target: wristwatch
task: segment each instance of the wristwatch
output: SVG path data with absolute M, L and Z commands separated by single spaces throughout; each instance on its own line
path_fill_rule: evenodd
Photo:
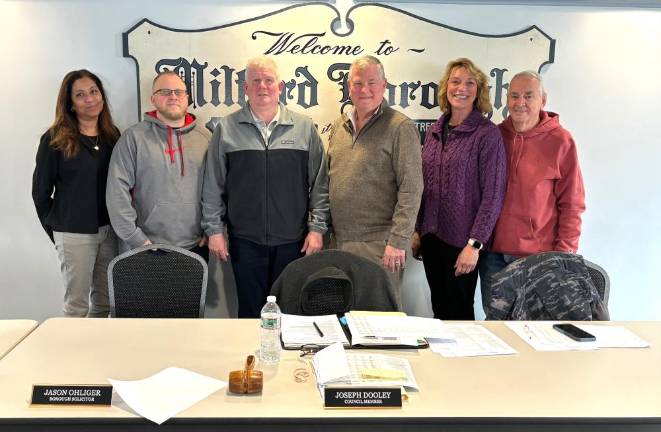
M 478 250 L 481 250 L 483 247 L 483 243 L 478 240 L 471 238 L 470 237 L 467 244 Z

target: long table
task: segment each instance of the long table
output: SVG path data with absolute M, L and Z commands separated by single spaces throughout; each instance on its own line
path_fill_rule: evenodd
M 0 359 L 6 355 L 10 351 L 28 335 L 32 331 L 36 328 L 38 324 L 37 321 L 31 320 L 0 320 Z
M 325 410 L 313 379 L 301 384 L 294 381 L 294 369 L 305 366 L 295 351 L 285 351 L 278 367 L 261 367 L 265 376 L 265 388 L 261 396 L 235 396 L 221 390 L 160 426 L 136 416 L 115 396 L 112 407 L 57 407 L 29 406 L 32 384 L 79 384 L 106 383 L 107 378 L 126 380 L 142 379 L 170 366 L 177 366 L 226 381 L 229 371 L 242 368 L 246 356 L 257 351 L 259 332 L 257 320 L 76 319 L 53 318 L 42 324 L 0 362 L 0 430 L 71 431 L 141 430 L 264 431 L 366 431 L 485 430 L 571 430 L 659 430 L 661 426 L 661 322 L 603 323 L 607 325 L 624 325 L 652 344 L 651 348 L 563 352 L 536 352 L 500 322 L 484 322 L 485 326 L 517 350 L 519 355 L 492 357 L 444 358 L 427 350 L 396 350 L 388 353 L 409 358 L 420 387 L 420 392 L 411 392 L 409 402 L 401 409 Z

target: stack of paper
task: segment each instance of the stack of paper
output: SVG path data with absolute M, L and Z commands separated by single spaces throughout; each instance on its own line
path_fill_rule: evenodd
M 620 326 L 577 324 L 578 327 L 595 336 L 597 341 L 591 342 L 581 342 L 575 341 L 555 330 L 551 327 L 559 322 L 518 322 L 512 321 L 505 324 L 537 351 L 592 350 L 602 348 L 626 347 L 635 348 L 649 347 L 649 344 L 627 329 Z
M 371 315 L 365 314 L 347 313 L 345 315 L 352 338 L 352 345 L 395 345 L 418 346 L 418 338 L 429 338 L 452 339 L 453 335 L 447 331 L 446 327 L 440 320 L 428 318 L 405 316 Z
M 537 351 L 556 351 L 579 350 L 594 350 L 599 348 L 595 342 L 579 342 L 575 341 L 553 329 L 552 326 L 555 322 L 532 322 L 510 321 L 505 324 Z
M 445 357 L 489 356 L 492 355 L 504 355 L 517 354 L 517 351 L 508 345 L 503 341 L 481 325 L 471 324 L 447 324 L 447 330 L 453 335 L 453 339 L 442 339 L 428 338 L 431 350 Z
M 342 345 L 338 343 L 330 346 L 316 353 L 313 359 L 314 372 L 320 389 L 329 384 L 338 385 L 363 386 L 367 385 L 378 386 L 400 386 L 417 390 L 418 386 L 408 360 L 391 356 L 375 354 L 368 354 L 346 353 Z

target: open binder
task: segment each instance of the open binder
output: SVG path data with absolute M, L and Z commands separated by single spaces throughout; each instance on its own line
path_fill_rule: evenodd
M 315 345 L 322 347 L 338 342 L 342 343 L 345 348 L 384 349 L 407 349 L 428 348 L 428 342 L 421 336 L 437 335 L 442 325 L 440 321 L 416 317 L 408 317 L 402 313 L 386 313 L 350 312 L 341 317 L 334 315 L 312 316 L 282 315 L 281 340 L 284 349 L 296 350 L 305 345 Z

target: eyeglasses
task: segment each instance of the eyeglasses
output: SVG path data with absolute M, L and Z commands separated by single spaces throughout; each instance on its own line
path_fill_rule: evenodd
M 314 344 L 305 344 L 300 347 L 300 353 L 299 357 L 304 358 L 308 356 L 312 356 L 324 347 Z
M 178 97 L 182 97 L 186 95 L 187 91 L 183 89 L 159 89 L 154 92 L 153 95 L 157 94 L 164 97 L 168 97 L 172 95 L 173 93 Z

